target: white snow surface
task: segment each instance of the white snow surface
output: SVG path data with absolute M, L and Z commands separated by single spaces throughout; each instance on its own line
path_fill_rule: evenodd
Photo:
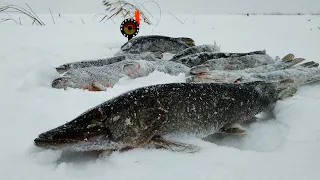
M 1 129 L 0 172 L 1 179 L 20 180 L 70 180 L 74 179 L 107 180 L 203 180 L 207 179 L 234 180 L 318 180 L 320 176 L 320 110 L 320 82 L 301 87 L 294 97 L 277 103 L 274 110 L 275 118 L 248 125 L 248 134 L 242 137 L 209 138 L 210 142 L 186 136 L 171 137 L 181 142 L 192 143 L 201 147 L 201 151 L 193 154 L 176 153 L 164 150 L 136 149 L 99 158 L 66 158 L 57 164 L 61 151 L 42 150 L 33 146 L 33 140 L 38 134 L 71 120 L 86 110 L 122 93 L 135 88 L 155 84 L 174 82 L 184 82 L 184 75 L 172 76 L 158 72 L 154 72 L 148 76 L 135 79 L 123 78 L 112 88 L 105 92 L 93 92 L 77 89 L 60 90 L 51 88 L 51 81 L 58 75 L 53 68 L 64 63 L 112 56 L 127 40 L 120 34 L 119 25 L 121 21 L 104 23 L 92 22 L 93 15 L 74 14 L 60 18 L 55 14 L 56 24 L 52 23 L 50 15 L 41 15 L 47 25 L 43 27 L 33 26 L 25 20 L 22 26 L 7 22 L 1 24 L 0 43 L 0 96 L 0 125 Z M 160 23 L 151 34 L 191 37 L 198 44 L 213 44 L 215 40 L 221 47 L 221 51 L 230 52 L 244 52 L 265 49 L 270 56 L 283 56 L 291 52 L 300 57 L 319 62 L 320 32 L 320 20 L 307 21 L 313 16 L 232 16 L 226 15 L 178 16 L 187 20 L 183 25 L 171 16 L 162 16 Z M 153 27 L 142 23 L 139 35 L 149 35 Z M 82 24 L 80 17 L 87 23 Z

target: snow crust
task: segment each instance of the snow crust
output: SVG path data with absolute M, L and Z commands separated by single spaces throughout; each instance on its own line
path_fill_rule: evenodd
M 117 152 L 108 156 L 97 157 L 93 155 L 65 155 L 59 151 L 41 150 L 34 147 L 33 140 L 38 134 L 69 121 L 88 109 L 131 89 L 148 85 L 172 82 L 186 82 L 183 74 L 173 76 L 156 71 L 145 77 L 133 79 L 124 77 L 113 87 L 106 92 L 92 92 L 76 89 L 61 90 L 51 88 L 51 81 L 59 75 L 54 68 L 65 63 L 88 59 L 98 59 L 112 56 L 127 41 L 119 32 L 120 21 L 115 24 L 111 21 L 105 24 L 90 21 L 94 15 L 77 15 L 73 14 L 57 20 L 55 25 L 49 23 L 44 27 L 32 26 L 26 22 L 21 26 L 8 22 L 1 24 L 0 43 L 0 96 L 1 129 L 0 172 L 2 179 L 21 180 L 44 180 L 102 179 L 123 180 L 132 179 L 175 180 L 179 179 L 188 180 L 222 179 L 227 180 L 281 180 L 285 179 L 296 180 L 306 179 L 311 180 L 318 180 L 320 175 L 320 121 L 320 83 L 315 83 L 300 87 L 294 97 L 278 102 L 273 110 L 274 116 L 260 115 L 270 120 L 247 125 L 248 132 L 247 136 L 231 137 L 208 137 L 206 141 L 186 136 L 168 137 L 179 141 L 197 145 L 202 148 L 200 152 L 193 154 L 175 153 L 163 150 L 136 149 L 123 153 Z M 308 21 L 311 16 L 257 16 L 253 17 L 239 16 L 197 16 L 194 25 L 192 20 L 194 16 L 181 16 L 189 19 L 183 25 L 169 15 L 163 17 L 153 34 L 190 37 L 198 44 L 213 44 L 215 40 L 224 52 L 246 52 L 263 49 L 272 57 L 282 57 L 290 52 L 300 57 L 319 62 L 319 42 L 320 36 L 319 21 Z M 148 35 L 154 27 L 143 24 L 138 35 Z M 51 15 L 42 15 L 43 19 L 50 23 Z M 80 17 L 87 23 L 82 25 Z

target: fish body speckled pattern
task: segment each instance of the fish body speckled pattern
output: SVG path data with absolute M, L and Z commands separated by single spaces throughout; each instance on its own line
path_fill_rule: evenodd
M 175 54 L 185 49 L 196 45 L 193 39 L 185 37 L 172 37 L 157 35 L 150 35 L 148 36 L 139 36 L 132 39 L 127 42 L 122 46 L 121 47 L 120 51 L 116 53 L 116 55 L 120 55 L 128 53 L 134 54 L 138 54 L 146 52 L 151 52 L 170 53 Z
M 263 65 L 270 64 L 276 62 L 276 60 L 267 55 L 265 50 L 260 50 L 262 51 L 254 51 L 246 53 L 240 53 L 218 52 L 203 52 L 197 53 L 182 57 L 178 59 L 174 59 L 175 62 L 178 62 L 183 64 L 189 67 L 191 67 L 203 64 L 208 62 L 210 65 L 214 67 L 221 64 L 224 65 L 223 68 L 227 65 L 237 64 L 241 63 L 233 69 L 242 69 L 259 66 L 259 65 Z
M 226 83 L 173 83 L 149 86 L 140 88 L 124 93 L 97 106 L 92 108 L 80 115 L 70 122 L 41 134 L 35 140 L 35 144 L 40 147 L 52 149 L 63 149 L 71 151 L 116 150 L 139 147 L 150 144 L 165 135 L 170 134 L 186 133 L 198 137 L 204 137 L 219 131 L 219 129 L 231 127 L 233 124 L 245 122 L 272 105 L 278 100 L 280 92 L 283 90 L 279 84 L 275 83 L 259 81 L 238 84 Z
M 94 60 L 86 60 L 68 63 L 56 67 L 56 71 L 61 74 L 66 72 L 70 70 L 78 69 L 82 68 L 99 67 L 108 65 L 126 60 L 147 60 L 152 61 L 158 59 L 151 53 L 143 53 L 139 54 L 128 54 L 111 57 L 106 58 L 102 59 Z

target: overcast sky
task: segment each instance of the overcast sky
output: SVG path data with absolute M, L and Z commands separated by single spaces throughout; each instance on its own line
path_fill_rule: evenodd
M 173 13 L 204 14 L 223 14 L 257 12 L 279 12 L 292 13 L 301 12 L 305 13 L 311 11 L 316 12 L 320 12 L 320 0 L 270 0 L 266 1 L 262 0 L 154 0 L 160 5 L 163 13 L 167 13 L 169 11 Z M 104 8 L 102 5 L 102 0 L 0 0 L 0 4 L 8 3 L 21 5 L 26 2 L 38 13 L 49 13 L 49 7 L 53 12 L 66 13 L 96 13 L 103 12 Z M 157 6 L 152 3 L 147 3 L 144 5 L 154 12 L 158 12 Z M 134 0 L 137 2 L 145 2 L 148 0 Z

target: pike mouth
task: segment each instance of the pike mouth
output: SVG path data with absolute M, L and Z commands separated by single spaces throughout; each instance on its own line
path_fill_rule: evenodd
M 57 127 L 39 134 L 34 140 L 34 145 L 41 148 L 46 149 L 69 151 L 87 151 L 104 150 L 117 149 L 121 144 L 113 135 L 112 131 L 104 123 L 105 116 L 101 108 L 95 108 L 84 114 L 79 116 L 73 120 Z
M 95 124 L 88 124 L 78 121 L 73 121 L 66 124 L 50 130 L 42 133 L 37 136 L 34 140 L 34 145 L 41 148 L 46 149 L 60 150 L 77 151 L 86 151 L 99 150 L 105 148 L 110 148 L 110 144 L 116 144 L 113 141 L 112 135 L 108 129 L 104 127 L 99 126 Z
M 122 147 L 121 146 L 121 145 L 112 141 L 105 136 L 101 135 L 99 136 L 93 136 L 89 138 L 79 139 L 81 138 L 75 139 L 55 139 L 43 138 L 40 136 L 34 139 L 34 144 L 38 147 L 45 149 L 58 150 L 70 151 L 75 152 L 81 152 L 96 151 L 115 150 Z
M 35 146 L 36 145 L 41 147 L 54 146 L 62 146 L 66 144 L 70 144 L 84 142 L 97 142 L 103 140 L 105 141 L 108 140 L 107 137 L 102 135 L 89 137 L 87 138 L 83 138 L 65 139 L 53 139 L 49 137 L 42 137 L 40 134 L 38 137 L 34 139 Z

